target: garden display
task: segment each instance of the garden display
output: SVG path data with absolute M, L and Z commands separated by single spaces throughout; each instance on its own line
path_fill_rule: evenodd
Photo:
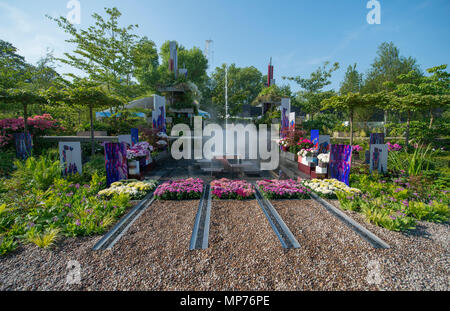
M 189 200 L 200 199 L 203 191 L 203 179 L 189 178 L 187 179 L 180 179 L 166 182 L 158 186 L 154 193 L 155 197 L 160 200 Z
M 328 291 L 449 291 L 450 217 L 450 74 L 448 62 L 450 46 L 447 42 L 450 1 L 331 1 L 266 1 L 260 5 L 225 1 L 193 2 L 147 1 L 135 2 L 98 0 L 94 6 L 85 1 L 42 1 L 33 5 L 0 0 L 2 37 L 0 43 L 0 291 L 172 291 L 178 299 L 166 299 L 168 295 L 158 295 L 168 310 L 177 306 L 220 309 L 221 304 L 278 308 L 278 292 Z M 225 290 L 238 293 L 221 301 L 208 294 L 188 295 L 192 291 L 212 292 Z M 241 301 L 239 291 L 258 291 Z M 293 304 L 307 306 L 300 297 Z
M 261 191 L 264 196 L 269 199 L 309 199 L 309 193 L 311 190 L 302 185 L 302 183 L 291 179 L 287 180 L 266 180 L 257 181 L 257 184 Z
M 349 187 L 346 184 L 335 179 L 326 179 L 324 180 L 314 179 L 311 180 L 303 180 L 302 183 L 304 186 L 310 189 L 315 193 L 321 197 L 331 199 L 335 199 L 338 192 L 344 193 L 348 195 L 352 195 L 356 196 L 362 193 L 359 189 Z
M 139 200 L 143 199 L 146 195 L 155 189 L 158 183 L 156 180 L 146 180 L 142 181 L 134 180 L 121 180 L 123 181 L 111 183 L 111 187 L 106 189 L 102 190 L 97 194 L 103 198 L 110 199 L 115 195 L 119 195 L 124 194 L 129 196 L 131 200 Z
M 212 194 L 215 199 L 228 200 L 239 200 L 250 199 L 254 198 L 255 192 L 253 185 L 245 181 L 241 180 L 231 180 L 224 178 L 212 181 L 211 184 L 211 188 Z

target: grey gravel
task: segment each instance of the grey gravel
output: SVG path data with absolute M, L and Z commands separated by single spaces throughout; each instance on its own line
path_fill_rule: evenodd
M 47 250 L 40 249 L 32 245 L 26 245 L 8 256 L 0 257 L 0 290 L 449 290 L 449 254 L 448 249 L 449 225 L 420 222 L 418 229 L 407 234 L 393 232 L 365 223 L 359 214 L 347 213 L 391 245 L 391 249 L 375 249 L 316 202 L 312 200 L 272 201 L 274 206 L 301 245 L 299 249 L 284 250 L 256 201 L 213 201 L 211 216 L 209 248 L 205 250 L 188 251 L 189 243 L 199 201 L 156 201 L 130 228 L 111 251 L 92 252 L 92 248 L 101 236 L 64 239 L 54 248 Z M 68 260 L 77 260 L 81 266 L 81 285 L 66 285 Z

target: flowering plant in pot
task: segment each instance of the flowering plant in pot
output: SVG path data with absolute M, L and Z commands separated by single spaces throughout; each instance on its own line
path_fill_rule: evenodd
M 319 154 L 318 157 L 317 156 L 319 162 L 318 163 L 319 167 L 324 168 L 326 168 L 328 166 L 330 159 L 330 153 L 326 153 L 322 154 Z
M 145 142 L 140 142 L 134 145 L 134 146 L 127 150 L 127 159 L 130 160 L 139 160 L 140 158 L 148 156 L 153 150 L 153 146 L 152 146 L 148 143 L 144 141 Z
M 313 147 L 314 145 L 311 140 L 304 138 L 300 138 L 297 144 L 299 150 L 305 149 L 309 149 Z
M 132 175 L 138 175 L 140 172 L 140 164 L 141 160 L 145 160 L 148 157 L 150 157 L 150 155 L 153 150 L 153 146 L 152 146 L 147 142 L 143 141 L 136 144 L 129 149 L 127 151 L 127 155 L 129 170 L 129 174 Z
M 289 143 L 288 138 L 281 138 L 278 143 L 280 146 L 282 151 L 288 152 L 289 147 Z
M 316 149 L 314 148 L 308 148 L 306 149 L 302 149 L 298 152 L 298 156 L 304 158 L 310 158 L 314 157 L 315 153 L 316 153 Z

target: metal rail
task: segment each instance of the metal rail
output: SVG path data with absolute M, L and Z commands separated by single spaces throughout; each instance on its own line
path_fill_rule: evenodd
M 275 232 L 281 243 L 283 248 L 289 249 L 294 248 L 300 248 L 300 245 L 292 233 L 270 202 L 262 195 L 258 185 L 255 184 L 255 188 L 256 192 L 255 194 L 257 201 L 259 205 L 263 211 L 271 226 L 274 232 Z
M 205 185 L 203 190 L 203 194 L 201 199 L 199 203 L 198 211 L 196 216 L 191 238 L 190 243 L 189 250 L 202 249 L 208 249 L 209 230 L 211 209 L 211 199 L 212 195 L 210 185 Z
M 375 248 L 387 249 L 391 247 L 388 244 L 371 232 L 354 220 L 339 209 L 331 204 L 327 202 L 315 194 L 311 192 L 311 197 L 327 209 L 331 213 L 335 216 L 351 229 L 359 235 L 369 243 Z
M 132 209 L 108 232 L 94 245 L 93 249 L 94 251 L 111 249 L 121 238 L 127 231 L 134 222 L 142 215 L 144 211 L 148 209 L 155 200 L 153 191 L 141 200 L 139 204 Z M 168 174 L 168 170 L 162 170 L 161 174 L 155 177 L 155 180 L 160 180 L 164 176 Z
M 93 250 L 102 250 L 111 249 L 120 239 L 129 228 L 140 216 L 155 200 L 153 193 L 150 193 L 136 206 L 125 216 L 106 234 L 94 245 Z

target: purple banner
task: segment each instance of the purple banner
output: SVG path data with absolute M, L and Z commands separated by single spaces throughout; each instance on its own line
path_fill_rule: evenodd
M 330 174 L 331 178 L 333 178 L 345 183 L 347 185 L 349 185 L 349 178 L 351 166 L 352 150 L 352 146 L 348 145 L 331 145 L 330 160 L 329 166 L 330 168 Z
M 109 187 L 111 183 L 122 180 L 128 178 L 127 152 L 126 143 L 105 143 L 105 160 L 107 180 L 107 186 Z

